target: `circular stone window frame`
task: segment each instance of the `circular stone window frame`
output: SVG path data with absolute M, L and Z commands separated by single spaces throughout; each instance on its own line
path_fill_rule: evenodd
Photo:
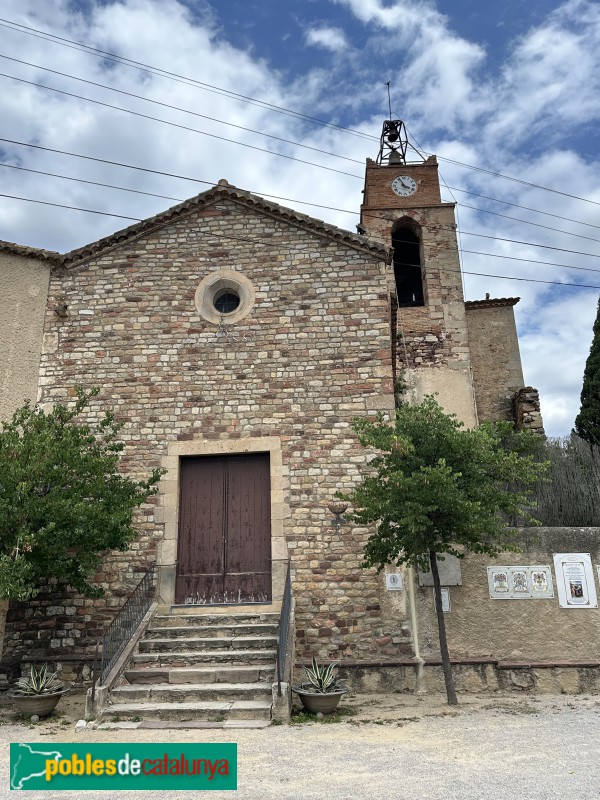
M 211 323 L 217 325 L 223 322 L 231 324 L 238 322 L 250 314 L 255 303 L 255 292 L 251 281 L 244 275 L 234 270 L 222 269 L 212 273 L 204 278 L 197 287 L 195 294 L 195 302 L 196 308 L 201 317 Z M 240 302 L 238 306 L 234 311 L 227 313 L 220 313 L 214 305 L 215 298 L 223 290 L 229 290 L 234 292 L 239 296 Z

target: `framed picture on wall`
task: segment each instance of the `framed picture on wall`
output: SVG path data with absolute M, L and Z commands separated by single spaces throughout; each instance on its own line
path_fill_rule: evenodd
M 598 608 L 597 596 L 590 553 L 561 553 L 554 555 L 554 562 L 559 601 L 560 606 L 564 608 Z

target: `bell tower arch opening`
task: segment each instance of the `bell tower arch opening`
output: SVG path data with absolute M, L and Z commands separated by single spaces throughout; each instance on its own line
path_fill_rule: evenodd
M 422 258 L 421 235 L 419 226 L 411 220 L 404 218 L 395 223 L 392 229 L 392 241 L 394 274 L 398 306 L 402 307 L 419 306 L 425 306 L 422 269 Z

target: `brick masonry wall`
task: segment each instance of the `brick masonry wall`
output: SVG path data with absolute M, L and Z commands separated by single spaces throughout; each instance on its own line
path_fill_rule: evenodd
M 514 420 L 513 409 L 513 395 L 524 385 L 514 313 L 513 302 L 509 305 L 494 307 L 470 307 L 467 303 L 467 316 L 474 385 L 479 421 Z
M 280 437 L 287 476 L 283 487 L 290 513 L 283 526 L 292 565 L 299 657 L 392 658 L 410 651 L 410 637 L 397 613 L 384 618 L 384 579 L 361 569 L 361 549 L 370 531 L 334 526 L 327 506 L 337 490 L 350 487 L 365 469 L 366 457 L 351 429 L 352 417 L 393 409 L 393 392 L 389 302 L 384 265 L 376 256 L 224 198 L 212 206 L 195 210 L 161 228 L 115 247 L 52 277 L 40 381 L 40 401 L 46 403 L 69 400 L 77 383 L 102 386 L 91 412 L 92 417 L 111 407 L 124 424 L 122 436 L 127 446 L 125 468 L 137 476 L 160 464 L 169 442 L 204 439 L 242 441 L 248 437 Z M 96 636 L 154 558 L 165 525 L 159 508 L 149 504 L 136 519 L 139 538 L 128 552 L 108 555 L 97 580 L 108 592 L 101 600 L 45 599 L 11 610 L 5 645 L 14 657 L 35 645 L 56 655 L 91 654 Z M 216 327 L 199 317 L 193 297 L 199 282 L 213 270 L 224 268 L 240 271 L 253 282 L 257 300 L 251 315 L 233 326 L 234 339 L 216 338 Z M 51 310 L 57 301 L 68 304 L 68 318 L 58 319 Z
M 368 159 L 365 180 L 364 203 L 361 209 L 361 221 L 369 234 L 391 247 L 392 228 L 396 222 L 404 220 L 409 226 L 418 225 L 421 241 L 421 260 L 425 299 L 424 307 L 397 308 L 397 357 L 399 370 L 410 370 L 444 366 L 465 373 L 470 384 L 470 364 L 469 341 L 455 229 L 454 204 L 441 202 L 436 159 L 432 157 L 422 164 L 410 164 L 378 165 Z M 396 175 L 407 175 L 416 179 L 418 190 L 413 196 L 405 198 L 396 196 L 391 189 L 391 184 Z M 388 270 L 388 285 L 391 293 L 395 292 L 393 269 L 391 265 Z

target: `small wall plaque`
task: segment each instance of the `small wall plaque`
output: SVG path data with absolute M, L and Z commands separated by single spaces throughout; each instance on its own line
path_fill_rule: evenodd
M 402 590 L 403 586 L 403 576 L 399 573 L 390 573 L 386 575 L 386 588 L 388 591 L 397 590 Z
M 449 613 L 451 610 L 450 589 L 447 587 L 440 587 L 441 589 L 442 609 L 443 613 Z M 434 608 L 436 608 L 435 588 L 433 594 L 434 604 Z

